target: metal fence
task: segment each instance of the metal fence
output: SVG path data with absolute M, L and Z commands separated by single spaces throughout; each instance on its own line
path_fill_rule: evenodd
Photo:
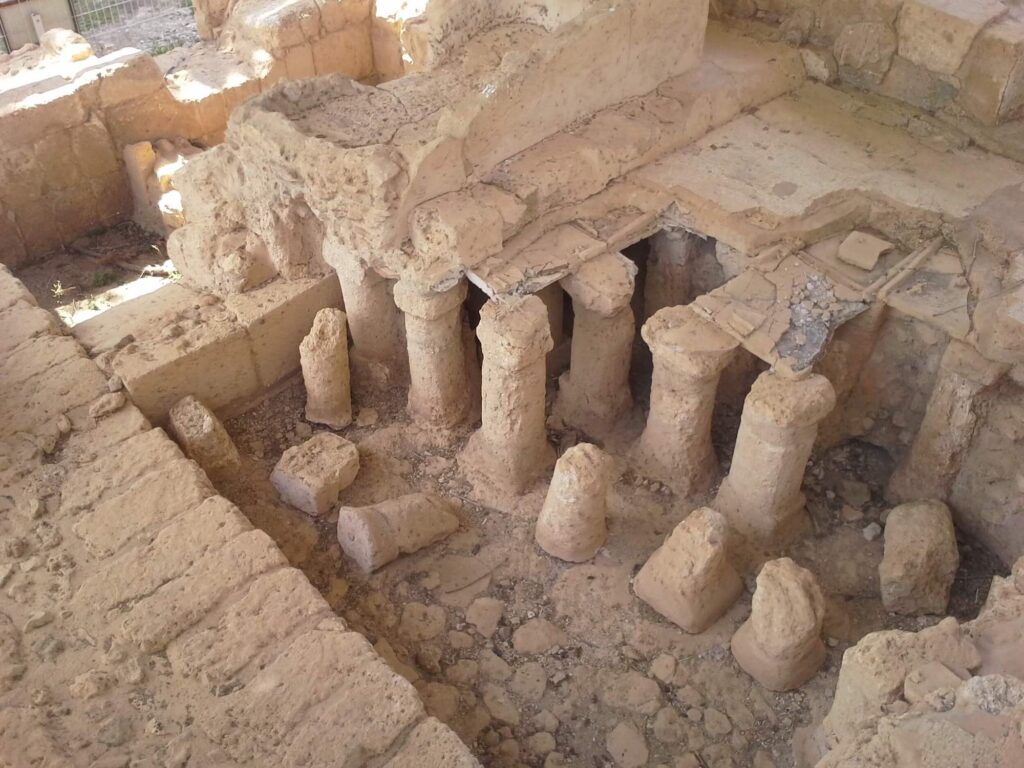
M 97 52 L 128 46 L 136 47 L 154 53 L 161 53 L 172 48 L 197 41 L 192 0 L 69 0 L 76 30 L 89 40 Z
M 2 19 L 0 19 L 0 54 L 10 53 L 10 45 L 3 24 Z

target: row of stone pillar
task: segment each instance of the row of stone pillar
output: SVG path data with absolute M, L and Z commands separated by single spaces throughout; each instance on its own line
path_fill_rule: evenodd
M 464 282 L 444 292 L 433 292 L 404 279 L 393 286 L 369 270 L 350 263 L 340 275 L 354 343 L 353 356 L 409 372 L 408 412 L 419 422 L 446 427 L 462 422 L 471 402 L 463 340 L 462 306 L 468 291 Z M 711 422 L 719 379 L 738 347 L 737 341 L 684 305 L 660 308 L 645 323 L 641 332 L 652 353 L 653 369 L 649 416 L 631 455 L 641 472 L 688 496 L 708 490 L 719 472 L 711 439 Z M 555 460 L 546 436 L 545 359 L 553 344 L 548 308 L 537 295 L 490 300 L 482 309 L 477 334 L 483 352 L 481 427 L 468 443 L 463 457 L 506 491 L 520 492 L 533 483 Z M 819 423 L 834 407 L 835 394 L 827 379 L 817 374 L 794 380 L 768 371 L 757 379 L 746 399 L 730 473 L 722 483 L 715 504 L 739 533 L 762 542 L 784 540 L 798 531 L 803 520 L 802 479 Z M 552 419 L 598 437 L 606 435 L 632 404 L 628 378 L 635 323 L 630 305 L 637 268 L 621 254 L 608 254 L 592 261 L 561 283 L 572 299 L 575 317 L 570 368 L 561 378 Z M 686 250 L 673 240 L 659 255 L 663 273 L 677 272 Z

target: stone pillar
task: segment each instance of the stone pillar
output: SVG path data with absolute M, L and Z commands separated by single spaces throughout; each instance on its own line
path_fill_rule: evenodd
M 644 324 L 641 334 L 653 353 L 653 370 L 649 413 L 646 426 L 633 451 L 634 460 L 641 473 L 666 483 L 682 496 L 707 491 L 719 471 L 711 440 L 711 424 L 720 374 L 734 355 L 738 342 L 713 324 L 703 319 L 690 307 L 675 306 L 660 310 Z
M 630 260 L 618 253 L 610 253 L 587 262 L 575 273 L 561 282 L 573 300 L 574 318 L 569 371 L 560 377 L 558 395 L 552 414 L 554 423 L 568 425 L 594 437 L 602 437 L 608 434 L 618 420 L 633 405 L 628 381 L 635 327 L 630 301 L 633 295 L 636 267 Z
M 726 521 L 718 512 L 706 507 L 695 510 L 671 532 L 662 545 L 650 557 L 634 579 L 633 588 L 636 595 L 659 613 L 690 633 L 701 633 L 721 617 L 743 592 L 743 582 L 727 558 L 726 543 L 728 528 Z
M 649 318 L 663 308 L 689 303 L 691 290 L 690 263 L 699 252 L 704 242 L 699 236 L 682 229 L 665 229 L 651 237 L 644 288 L 644 302 L 645 318 Z
M 408 349 L 410 383 L 408 399 L 408 411 L 414 419 L 438 426 L 452 426 L 464 418 L 468 408 L 469 400 L 462 332 L 462 305 L 467 293 L 467 287 L 464 281 L 444 292 L 433 292 L 426 290 L 407 280 L 400 280 L 394 287 L 395 302 L 405 315 L 405 332 Z
M 327 240 L 324 245 L 324 258 L 338 273 L 349 330 L 353 341 L 352 360 L 357 365 L 365 363 L 384 367 L 390 383 L 404 378 L 407 365 L 402 315 L 395 303 L 392 293 L 392 282 L 382 277 L 369 267 L 355 254 Z
M 960 462 L 971 443 L 978 420 L 975 403 L 980 394 L 999 380 L 1008 366 L 989 361 L 967 344 L 952 339 L 948 345 L 941 360 L 937 377 L 922 422 L 911 447 L 891 477 L 886 492 L 886 498 L 893 503 L 922 499 L 948 499 L 954 481 L 960 469 Z
M 829 381 L 816 373 L 795 381 L 768 370 L 758 377 L 746 399 L 730 471 L 720 488 L 714 505 L 740 534 L 761 544 L 783 544 L 795 537 L 806 522 L 805 499 L 801 487 L 806 465 L 816 438 L 818 424 L 835 406 L 835 393 Z
M 766 688 L 775 691 L 785 691 L 800 687 L 816 674 L 825 660 L 826 650 L 820 636 L 825 610 L 824 598 L 813 574 L 787 558 L 766 562 L 757 578 L 750 616 L 732 638 L 731 649 L 740 667 Z
M 583 562 L 592 558 L 604 543 L 607 536 L 606 518 L 607 508 L 607 495 L 611 474 L 610 457 L 594 445 L 582 443 L 569 448 L 557 461 L 551 483 L 536 525 L 535 540 L 548 554 L 569 562 Z
M 451 505 L 441 497 L 424 493 L 416 493 L 390 499 L 368 507 L 340 507 L 336 533 L 343 551 L 357 563 L 364 572 L 371 572 L 396 559 L 399 555 L 413 553 L 446 537 L 459 528 L 459 521 L 452 511 Z
M 340 429 L 351 423 L 352 419 L 346 314 L 340 310 L 326 307 L 316 314 L 311 331 L 300 344 L 300 361 L 307 396 L 305 414 L 308 421 L 327 425 L 334 429 Z
M 470 437 L 462 459 L 487 482 L 501 490 L 522 493 L 554 462 L 554 451 L 547 442 L 545 412 L 545 354 L 553 348 L 547 312 L 542 300 L 534 296 L 493 299 L 483 307 L 477 333 L 483 351 L 481 428 Z

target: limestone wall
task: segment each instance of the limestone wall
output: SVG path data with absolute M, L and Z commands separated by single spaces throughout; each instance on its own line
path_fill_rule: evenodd
M 181 136 L 206 147 L 220 142 L 231 110 L 279 80 L 339 72 L 361 79 L 373 73 L 367 4 L 361 0 L 330 0 L 307 14 L 302 3 L 275 4 L 275 13 L 242 2 L 234 11 L 229 29 L 216 41 L 155 58 L 130 48 L 99 58 L 41 47 L 0 58 L 0 262 L 17 267 L 96 229 L 131 216 L 131 195 L 121 156 L 124 145 L 138 141 Z
M 333 246 L 383 266 L 385 272 L 425 266 L 406 254 L 410 213 L 420 203 L 464 188 L 484 177 L 504 160 L 605 107 L 654 90 L 661 83 L 695 68 L 702 54 L 707 8 L 706 1 L 633 0 L 610 7 L 598 2 L 553 29 L 519 23 L 495 27 L 478 35 L 447 63 L 428 73 L 412 74 L 370 89 L 339 76 L 288 84 L 246 104 L 233 115 L 225 145 L 190 164 L 179 183 L 188 221 L 169 241 L 170 254 L 188 282 L 220 294 L 247 290 L 272 274 L 304 269 L 317 250 L 299 247 L 308 232 Z
M 884 95 L 942 115 L 988 148 L 1019 158 L 1021 129 L 1005 125 L 1020 118 L 1024 109 L 1024 14 L 1018 4 L 999 0 L 795 0 L 721 0 L 716 5 L 725 14 L 744 23 L 766 24 L 771 35 L 801 47 L 810 74 L 828 82 L 838 81 Z
M 255 529 L 160 429 L 154 429 L 122 392 L 111 392 L 105 375 L 7 270 L 0 268 L 0 486 L 0 528 L 6 561 L 0 568 L 0 697 L 0 762 L 6 765 L 125 765 L 142 761 L 164 765 L 445 766 L 469 768 L 479 765 L 448 727 L 427 716 L 413 686 L 390 669 L 361 635 L 350 630 L 264 532 Z

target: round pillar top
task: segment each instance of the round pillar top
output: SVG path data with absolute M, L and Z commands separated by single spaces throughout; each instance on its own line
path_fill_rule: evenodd
M 690 306 L 673 306 L 661 309 L 648 319 L 641 329 L 641 335 L 655 356 L 671 356 L 675 365 L 684 367 L 698 375 L 709 375 L 718 371 L 726 365 L 733 352 L 739 345 L 738 341 L 699 315 Z
M 835 391 L 828 379 L 818 373 L 799 379 L 787 378 L 773 371 L 766 371 L 756 379 L 744 403 L 743 418 L 749 417 L 781 427 L 801 427 L 816 424 L 833 410 L 836 403 Z
M 482 346 L 485 359 L 489 358 L 503 367 L 514 369 L 529 365 L 553 348 L 549 319 L 546 306 L 540 298 L 533 294 L 524 297 L 516 296 L 490 299 L 481 310 L 477 334 Z
M 634 292 L 637 267 L 631 260 L 619 253 L 605 253 L 585 263 L 575 272 L 562 280 L 562 285 L 573 300 L 589 310 L 605 316 L 610 316 L 629 306 Z
M 467 292 L 467 286 L 465 281 L 461 281 L 454 287 L 448 290 L 440 292 L 434 292 L 404 278 L 394 285 L 394 299 L 397 306 L 405 313 L 421 319 L 432 320 L 437 319 L 459 308 L 465 299 Z

